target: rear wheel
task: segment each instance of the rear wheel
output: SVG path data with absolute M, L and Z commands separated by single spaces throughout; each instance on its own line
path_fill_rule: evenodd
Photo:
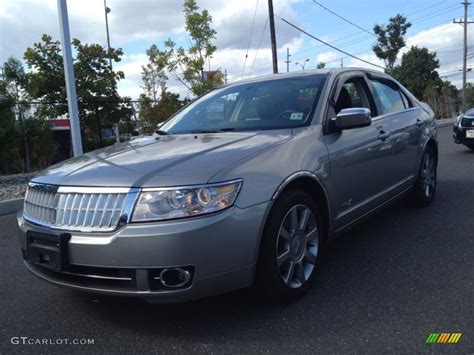
M 287 302 L 302 295 L 313 283 L 321 235 L 321 218 L 316 205 L 310 196 L 302 190 L 291 190 L 280 197 L 275 203 L 267 221 L 262 241 L 256 275 L 256 287 L 262 294 L 273 302 Z
M 431 204 L 434 199 L 436 190 L 437 178 L 437 161 L 436 156 L 434 151 L 431 147 L 427 147 L 424 152 L 422 158 L 421 164 L 418 175 L 416 183 L 414 187 L 413 195 L 415 202 L 421 205 L 425 206 Z

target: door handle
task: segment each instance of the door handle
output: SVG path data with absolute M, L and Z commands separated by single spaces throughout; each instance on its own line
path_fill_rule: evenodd
M 384 132 L 386 131 L 381 130 L 379 136 L 378 134 L 378 139 L 379 139 L 383 141 L 385 141 L 389 136 L 390 138 L 390 133 L 388 132 Z
M 416 120 L 416 125 L 419 126 L 423 125 L 423 120 L 422 120 L 418 118 Z

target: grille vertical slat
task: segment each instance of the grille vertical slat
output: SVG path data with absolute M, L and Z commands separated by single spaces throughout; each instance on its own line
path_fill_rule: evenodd
M 25 197 L 24 211 L 24 215 L 28 220 L 49 226 L 53 228 L 84 231 L 109 231 L 115 229 L 118 223 L 124 207 L 128 190 L 123 189 L 119 192 L 109 188 L 107 192 L 102 192 L 97 188 L 92 188 L 90 192 L 88 188 L 79 188 L 77 192 L 72 189 L 63 190 L 45 185 L 34 184 L 29 187 Z

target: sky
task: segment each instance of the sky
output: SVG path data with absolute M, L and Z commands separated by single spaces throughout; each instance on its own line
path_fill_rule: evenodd
M 375 64 L 384 65 L 373 53 L 371 48 L 376 39 L 371 32 L 375 24 L 386 24 L 389 18 L 399 13 L 405 15 L 412 24 L 407 33 L 407 45 L 400 55 L 414 45 L 427 47 L 431 51 L 436 51 L 441 65 L 438 71 L 441 77 L 460 87 L 461 79 L 463 36 L 463 25 L 453 23 L 454 18 L 460 19 L 463 15 L 463 7 L 460 0 L 316 0 L 322 5 L 353 23 L 348 23 L 310 0 L 274 0 L 274 6 L 279 72 L 287 72 L 286 61 L 287 47 L 291 53 L 289 71 L 301 71 L 303 62 L 306 69 L 314 69 L 319 62 L 326 62 L 328 67 L 339 67 L 341 63 L 345 66 L 371 67 L 371 65 L 349 57 L 310 38 L 284 23 L 280 18 L 288 20 L 315 36 L 345 51 Z M 147 63 L 146 51 L 153 43 L 162 48 L 164 40 L 171 38 L 180 45 L 187 46 L 181 0 L 107 0 L 107 5 L 111 10 L 109 21 L 111 46 L 123 48 L 124 54 L 121 62 L 114 64 L 114 69 L 124 71 L 125 79 L 120 81 L 118 88 L 121 95 L 136 99 L 143 90 L 141 78 L 142 65 Z M 218 48 L 210 62 L 211 70 L 219 69 L 228 73 L 228 81 L 233 82 L 250 77 L 268 74 L 272 72 L 267 0 L 196 0 L 201 9 L 208 9 L 213 19 L 213 26 L 217 33 L 216 44 Z M 60 39 L 57 0 L 0 0 L 0 64 L 11 56 L 22 59 L 25 49 L 39 41 L 43 33 L 50 34 L 56 39 Z M 71 37 L 80 39 L 83 43 L 99 43 L 106 46 L 104 5 L 102 0 L 68 0 Z M 474 67 L 474 52 L 473 23 L 468 28 L 468 67 Z M 168 84 L 169 90 L 179 93 L 183 97 L 188 95 L 186 88 L 178 82 L 171 80 Z M 469 8 L 469 17 L 474 21 L 474 10 L 472 4 Z M 474 81 L 474 70 L 468 73 L 468 81 Z

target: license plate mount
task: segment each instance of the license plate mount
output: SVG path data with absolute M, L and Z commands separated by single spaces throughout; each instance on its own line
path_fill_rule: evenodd
M 70 234 L 65 233 L 57 235 L 29 231 L 27 234 L 27 258 L 29 262 L 55 270 L 61 270 L 69 263 L 68 250 L 68 243 L 70 239 Z

